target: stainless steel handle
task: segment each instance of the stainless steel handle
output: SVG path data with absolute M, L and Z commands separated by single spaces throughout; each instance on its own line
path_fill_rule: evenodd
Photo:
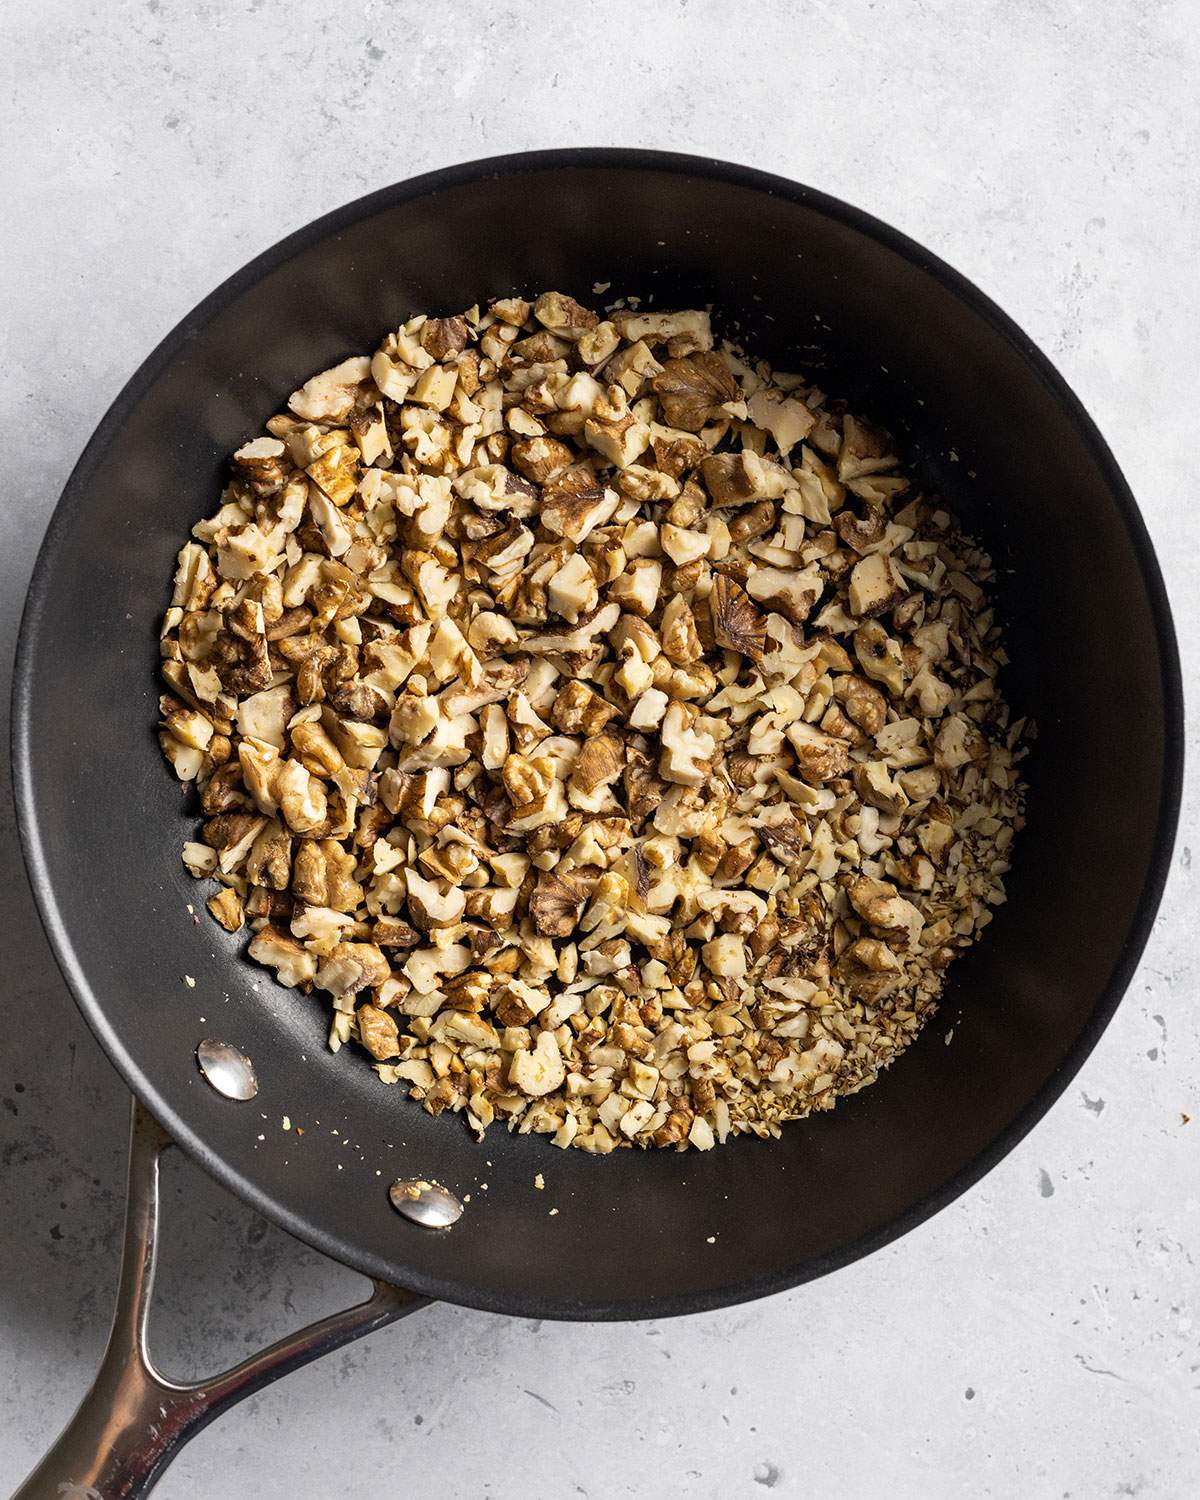
M 49 1453 L 15 1494 L 12 1500 L 135 1500 L 148 1494 L 180 1447 L 200 1429 L 233 1404 L 289 1372 L 425 1305 L 426 1299 L 379 1281 L 372 1296 L 358 1305 L 318 1320 L 212 1379 L 190 1384 L 173 1383 L 156 1369 L 148 1348 L 147 1328 L 155 1268 L 159 1214 L 159 1166 L 162 1153 L 173 1142 L 136 1100 L 132 1106 L 127 1209 L 122 1263 L 113 1325 L 99 1372 L 75 1414 Z

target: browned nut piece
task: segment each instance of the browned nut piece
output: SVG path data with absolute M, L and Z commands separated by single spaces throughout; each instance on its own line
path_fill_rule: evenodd
M 358 1007 L 355 1013 L 361 1043 L 372 1056 L 381 1061 L 396 1056 L 400 1051 L 398 1027 L 394 1018 L 386 1011 L 369 1002 Z
M 766 622 L 744 590 L 724 574 L 714 573 L 712 580 L 712 589 L 709 599 L 714 638 L 718 645 L 741 654 L 756 662 L 761 661 L 764 653 L 766 633 Z
M 584 333 L 597 327 L 600 321 L 598 316 L 567 295 L 557 292 L 548 292 L 539 296 L 533 307 L 534 316 L 547 328 L 569 339 L 577 339 Z
M 586 892 L 581 886 L 552 872 L 546 872 L 541 875 L 530 898 L 529 913 L 537 931 L 546 936 L 565 938 L 573 931 L 586 898 Z
M 876 546 L 885 536 L 887 529 L 886 517 L 881 510 L 869 508 L 867 514 L 861 518 L 848 509 L 841 511 L 834 519 L 834 527 L 843 544 L 859 555 L 865 554 L 869 548 Z
M 740 391 L 733 373 L 719 354 L 707 350 L 684 358 L 667 360 L 652 384 L 660 399 L 667 422 L 688 432 L 698 432 L 708 423 L 723 418 L 723 404 L 738 400 Z
M 821 784 L 844 774 L 849 765 L 850 749 L 844 741 L 824 734 L 802 721 L 796 721 L 789 726 L 786 733 L 794 751 L 802 776 Z
M 206 903 L 208 910 L 223 928 L 230 933 L 238 931 L 243 925 L 244 917 L 241 899 L 232 888 L 226 887 L 214 896 L 210 897 Z
M 834 679 L 834 696 L 841 703 L 848 718 L 868 735 L 873 737 L 879 733 L 886 721 L 887 701 L 878 689 L 854 674 L 844 674 Z
M 461 316 L 454 317 L 427 319 L 421 330 L 421 345 L 433 359 L 440 361 L 465 349 L 469 334 L 468 324 Z
M 585 743 L 572 769 L 570 783 L 586 793 L 593 792 L 599 787 L 615 780 L 620 776 L 625 761 L 625 748 L 623 742 L 617 735 L 610 733 L 600 733 L 589 738 Z
M 590 735 L 599 733 L 618 710 L 597 693 L 578 680 L 572 679 L 563 686 L 558 693 L 551 711 L 551 722 L 564 734 L 573 735 L 577 734 Z

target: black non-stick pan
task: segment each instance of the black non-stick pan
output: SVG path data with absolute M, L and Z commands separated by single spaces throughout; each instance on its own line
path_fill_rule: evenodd
M 137 1494 L 181 1435 L 243 1389 L 427 1297 L 538 1319 L 648 1318 L 701 1311 L 787 1289 L 877 1248 L 948 1203 L 1004 1156 L 1064 1089 L 1110 1018 L 1146 941 L 1168 864 L 1180 795 L 1182 715 L 1178 661 L 1164 588 L 1141 517 L 1108 449 L 1065 383 L 1013 323 L 962 277 L 904 236 L 824 194 L 748 169 L 654 152 L 581 150 L 510 157 L 448 169 L 371 195 L 292 235 L 225 283 L 162 342 L 121 394 L 82 456 L 52 521 L 30 592 L 15 683 L 14 754 L 21 826 L 33 885 L 54 950 L 86 1019 L 152 1119 L 211 1173 L 269 1218 L 329 1255 L 414 1298 L 390 1292 L 197 1396 L 127 1374 L 141 1285 L 128 1286 L 100 1393 L 26 1493 L 51 1496 L 68 1481 L 104 1496 Z M 188 913 L 203 897 L 178 860 L 193 819 L 155 744 L 157 627 L 180 539 L 217 496 L 225 460 L 311 372 L 367 347 L 416 310 L 452 312 L 480 299 L 553 287 L 590 301 L 597 282 L 669 305 L 711 304 L 751 347 L 889 424 L 931 488 L 944 494 L 995 553 L 1010 656 L 1006 695 L 1037 723 L 1028 818 L 1009 881 L 1010 898 L 977 948 L 953 968 L 939 1022 L 878 1085 L 767 1143 L 747 1137 L 708 1154 L 625 1151 L 601 1159 L 493 1130 L 484 1144 L 380 1084 L 362 1057 L 327 1052 L 325 1010 L 239 958 L 240 942 Z M 429 1233 L 395 1214 L 385 1192 L 394 1176 L 433 1176 L 471 1201 L 453 1229 Z M 249 1105 L 222 1100 L 196 1071 L 196 1042 L 216 1034 L 252 1057 L 262 1089 Z M 145 1118 L 135 1130 L 132 1269 L 146 1272 L 156 1138 Z M 153 1437 L 140 1432 L 149 1391 L 169 1414 Z

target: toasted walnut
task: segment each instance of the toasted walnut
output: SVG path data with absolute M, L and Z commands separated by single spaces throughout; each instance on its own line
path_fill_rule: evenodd
M 557 694 L 551 713 L 552 722 L 563 734 L 596 735 L 619 711 L 601 696 L 581 682 L 573 680 L 566 683 Z
M 187 871 L 220 882 L 206 907 L 229 932 L 251 925 L 250 953 L 290 985 L 323 992 L 333 1010 L 332 1049 L 357 1038 L 386 1082 L 403 1082 L 429 1113 L 460 1114 L 477 1135 L 497 1122 L 601 1155 L 628 1145 L 707 1149 L 740 1133 L 764 1135 L 871 1082 L 915 1036 L 935 1005 L 947 964 L 992 919 L 1022 813 L 1021 736 L 996 686 L 1003 657 L 988 596 L 991 563 L 935 498 L 901 499 L 910 484 L 889 437 L 816 388 L 715 340 L 708 312 L 620 304 L 606 317 L 561 292 L 407 320 L 374 351 L 317 374 L 233 456 L 230 485 L 181 550 L 162 632 L 161 745 L 178 778 L 197 784 L 205 840 L 184 845 Z
M 586 740 L 572 769 L 570 783 L 584 792 L 589 793 L 617 779 L 621 774 L 625 759 L 625 744 L 616 734 L 600 733 Z
M 538 932 L 551 937 L 564 937 L 573 931 L 586 897 L 586 891 L 578 885 L 550 871 L 540 877 L 529 899 L 530 916 Z
M 533 307 L 533 314 L 545 327 L 572 339 L 577 339 L 584 333 L 597 327 L 600 321 L 596 314 L 565 294 L 557 292 L 550 292 L 540 295 Z
M 714 575 L 709 599 L 714 637 L 719 646 L 738 652 L 754 661 L 761 661 L 765 647 L 766 623 L 746 592 L 728 577 L 718 573 Z
M 849 748 L 842 740 L 823 734 L 801 720 L 788 725 L 786 735 L 794 750 L 801 775 L 819 783 L 834 779 L 845 772 L 849 764 Z
M 746 582 L 746 590 L 750 598 L 772 611 L 778 612 L 794 623 L 801 624 L 807 620 L 825 588 L 825 580 L 817 567 L 801 570 L 770 567 L 760 567 L 751 572 Z
M 663 613 L 661 628 L 661 646 L 664 656 L 677 666 L 686 666 L 701 660 L 703 651 L 692 610 L 682 594 L 672 596 Z
M 573 456 L 572 450 L 563 442 L 549 437 L 535 437 L 512 444 L 510 452 L 513 464 L 528 481 L 537 484 L 543 484 L 560 474 L 571 463 Z
M 366 1050 L 378 1060 L 384 1061 L 399 1054 L 400 1048 L 397 1021 L 386 1011 L 368 1002 L 358 1007 L 355 1013 L 360 1041 Z
M 857 658 L 864 672 L 873 679 L 882 683 L 893 696 L 900 696 L 904 682 L 904 666 L 902 654 L 898 643 L 889 637 L 884 629 L 875 621 L 861 627 L 854 632 L 854 645 Z
M 530 1051 L 519 1050 L 514 1052 L 509 1068 L 509 1083 L 520 1092 L 533 1097 L 540 1097 L 551 1093 L 564 1082 L 566 1069 L 552 1033 L 543 1031 L 538 1037 L 535 1047 Z
M 869 736 L 877 736 L 886 721 L 887 702 L 882 692 L 852 673 L 835 678 L 834 695 L 842 705 L 848 718 Z
M 783 495 L 792 482 L 787 470 L 777 464 L 763 460 L 750 449 L 741 452 L 716 454 L 703 460 L 701 470 L 705 484 L 715 504 L 719 506 L 739 506 L 754 501 L 776 499 Z
M 244 916 L 242 901 L 234 889 L 226 887 L 206 902 L 207 908 L 220 925 L 231 933 L 238 931 L 243 926 Z
M 851 574 L 849 589 L 849 602 L 851 613 L 858 617 L 878 615 L 894 608 L 906 596 L 907 587 L 892 559 L 881 553 L 873 553 L 856 563 Z
M 565 537 L 578 544 L 584 541 L 594 529 L 609 520 L 619 504 L 620 495 L 605 486 L 589 468 L 580 467 L 568 470 L 549 483 L 543 493 L 539 514 L 542 525 L 552 534 Z
M 260 929 L 250 943 L 247 950 L 249 956 L 258 962 L 275 969 L 277 979 L 281 984 L 293 987 L 313 980 L 316 972 L 316 960 L 291 936 L 268 924 Z
M 733 373 L 720 355 L 713 352 L 698 352 L 683 358 L 667 360 L 651 385 L 660 399 L 667 423 L 688 432 L 699 432 L 708 422 L 722 419 L 724 404 L 738 400 L 740 391 Z

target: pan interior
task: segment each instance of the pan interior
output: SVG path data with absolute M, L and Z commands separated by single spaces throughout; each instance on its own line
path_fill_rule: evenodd
M 676 158 L 612 153 L 556 153 L 446 172 L 354 204 L 269 252 L 203 304 L 156 352 L 127 388 L 81 461 L 51 528 L 27 615 L 17 687 L 16 767 L 32 875 L 54 944 L 86 1015 L 134 1088 L 202 1163 L 284 1226 L 357 1268 L 465 1304 L 537 1317 L 633 1317 L 692 1311 L 776 1290 L 826 1270 L 911 1225 L 974 1179 L 1054 1098 L 1097 1035 L 1133 968 L 1157 900 L 1177 801 L 1179 720 L 1173 647 L 1156 569 L 1133 505 L 1104 447 L 1061 383 L 1005 319 L 931 257 L 849 209 L 758 174 Z M 588 301 L 597 282 L 668 305 L 713 304 L 755 350 L 786 368 L 813 367 L 825 389 L 894 427 L 926 475 L 996 553 L 1011 664 L 1005 693 L 1039 725 L 1027 829 L 1017 842 L 1009 899 L 978 948 L 954 966 L 940 1021 L 878 1085 L 768 1144 L 744 1138 L 710 1154 L 620 1152 L 602 1160 L 493 1130 L 483 1145 L 378 1082 L 363 1057 L 327 1053 L 325 1003 L 279 987 L 200 911 L 205 891 L 183 872 L 178 848 L 196 822 L 155 745 L 157 630 L 177 549 L 194 520 L 213 509 L 227 456 L 313 371 L 366 348 L 413 311 L 452 312 L 483 298 L 555 287 Z M 452 1231 L 431 1234 L 398 1217 L 385 1187 L 398 1176 L 430 1176 L 471 1200 Z M 202 1036 L 227 1038 L 253 1058 L 261 1089 L 253 1103 L 231 1104 L 203 1084 L 193 1054 Z

